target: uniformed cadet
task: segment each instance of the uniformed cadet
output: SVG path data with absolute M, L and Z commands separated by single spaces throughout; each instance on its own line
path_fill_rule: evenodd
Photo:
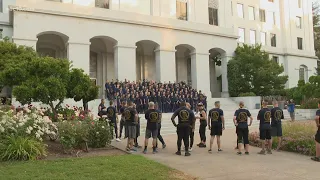
M 208 122 L 209 130 L 211 130 L 211 134 L 210 132 L 211 137 L 210 142 L 210 146 L 209 153 L 212 153 L 212 147 L 215 136 L 217 137 L 217 140 L 218 152 L 222 151 L 221 148 L 221 142 L 220 137 L 222 136 L 222 132 L 225 128 L 225 126 L 224 115 L 223 110 L 220 109 L 220 103 L 221 102 L 217 101 L 215 103 L 215 108 L 214 108 L 209 111 L 208 118 Z
M 281 120 L 284 119 L 283 110 L 278 107 L 278 103 L 279 102 L 275 101 L 273 103 L 274 108 L 271 111 L 271 136 L 273 137 L 277 137 L 278 139 L 278 145 L 276 150 L 279 151 L 281 146 L 282 136 L 282 125 Z
M 134 140 L 136 137 L 136 126 L 138 119 L 138 114 L 136 110 L 133 106 L 133 102 L 132 104 L 131 100 L 128 104 L 128 106 L 124 111 L 125 120 L 126 122 L 128 141 L 127 146 L 128 144 L 127 151 L 136 151 L 136 149 L 132 147 L 134 147 Z
M 263 107 L 259 112 L 257 118 L 260 122 L 259 129 L 260 134 L 260 138 L 262 145 L 262 149 L 258 154 L 266 155 L 265 147 L 266 141 L 268 145 L 266 149 L 268 154 L 272 154 L 271 150 L 272 146 L 271 141 L 271 112 L 269 108 L 267 107 L 268 103 L 269 102 L 263 101 L 262 103 Z
M 189 109 L 186 107 L 186 103 L 185 102 L 181 102 L 181 107 L 175 111 L 171 118 L 172 122 L 175 127 L 177 127 L 178 138 L 177 141 L 178 150 L 176 153 L 177 155 L 181 155 L 181 143 L 182 139 L 183 139 L 185 147 L 185 156 L 189 156 L 191 155 L 189 151 L 189 138 L 191 127 L 194 124 L 195 120 L 195 116 L 193 112 Z M 176 124 L 175 119 L 178 115 L 178 125 Z
M 240 155 L 242 154 L 241 149 L 241 144 L 244 144 L 245 146 L 245 154 L 248 155 L 249 155 L 249 134 L 249 130 L 247 126 L 251 126 L 253 119 L 251 116 L 251 113 L 246 109 L 244 109 L 244 103 L 240 101 L 239 106 L 240 107 L 239 109 L 235 111 L 234 118 L 233 117 L 235 126 L 237 126 L 238 130 L 237 129 L 238 144 L 239 142 L 238 150 L 237 154 Z M 249 125 L 248 124 L 248 118 L 250 118 L 250 122 Z
M 115 108 L 113 103 L 115 102 L 111 101 L 109 102 L 110 106 L 107 109 L 107 115 L 109 122 L 110 127 L 110 131 L 113 132 L 113 130 L 114 130 L 116 138 L 116 142 L 117 140 L 119 143 L 120 139 L 118 137 L 118 133 L 117 124 L 116 119 L 117 121 L 117 113 L 116 108 Z

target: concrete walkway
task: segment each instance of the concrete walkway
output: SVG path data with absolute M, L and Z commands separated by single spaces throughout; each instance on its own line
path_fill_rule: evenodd
M 256 154 L 261 150 L 258 148 L 250 147 L 250 155 L 237 156 L 234 149 L 236 142 L 235 130 L 230 129 L 224 131 L 222 138 L 222 146 L 223 152 L 218 153 L 216 143 L 214 143 L 213 151 L 212 155 L 208 153 L 208 147 L 203 149 L 198 148 L 196 145 L 200 141 L 198 132 L 195 135 L 195 143 L 191 157 L 179 156 L 175 155 L 176 149 L 176 135 L 170 135 L 164 136 L 165 141 L 167 144 L 167 149 L 160 149 L 158 154 L 152 154 L 151 145 L 151 138 L 149 141 L 149 152 L 145 156 L 173 168 L 202 179 L 213 180 L 280 180 L 315 180 L 320 179 L 320 163 L 311 161 L 310 157 L 293 153 L 285 152 L 275 152 L 271 155 L 260 155 Z M 121 148 L 125 147 L 126 140 L 122 140 L 124 141 L 119 143 L 113 142 L 113 145 Z M 144 137 L 139 137 L 139 142 L 142 147 Z M 207 131 L 207 142 L 209 142 L 209 131 Z M 142 154 L 142 149 L 137 152 L 137 154 Z

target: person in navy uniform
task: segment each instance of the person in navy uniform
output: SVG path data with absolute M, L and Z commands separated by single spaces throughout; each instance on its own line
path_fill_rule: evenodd
M 121 141 L 118 137 L 118 133 L 117 124 L 116 119 L 117 121 L 117 111 L 115 107 L 114 106 L 113 101 L 111 101 L 108 103 L 111 105 L 107 108 L 106 112 L 107 110 L 107 116 L 109 121 L 111 133 L 112 132 L 114 128 L 114 130 L 116 138 L 116 141 Z
M 315 136 L 316 150 L 316 156 L 311 158 L 311 159 L 315 161 L 320 162 L 320 118 L 319 120 L 320 116 L 320 102 L 318 102 L 318 109 L 316 113 L 315 122 L 317 129 L 318 129 Z
M 244 144 L 245 146 L 245 154 L 248 155 L 249 155 L 249 130 L 247 126 L 251 126 L 253 119 L 250 112 L 246 109 L 244 109 L 244 103 L 241 101 L 239 104 L 239 109 L 235 111 L 233 120 L 234 120 L 235 127 L 236 125 L 238 129 L 237 132 L 238 141 L 239 147 L 238 145 L 238 150 L 237 154 L 240 155 L 242 154 L 241 149 L 241 144 Z M 250 118 L 250 122 L 249 125 L 248 124 L 248 118 Z
M 278 107 L 278 103 L 279 102 L 275 101 L 273 103 L 274 108 L 271 111 L 271 136 L 273 137 L 277 137 L 278 139 L 278 145 L 276 150 L 279 151 L 281 147 L 282 137 L 282 124 L 281 120 L 284 119 L 283 110 Z
M 268 103 L 269 102 L 263 101 L 262 103 L 263 107 L 259 112 L 257 118 L 260 122 L 259 129 L 260 134 L 260 138 L 262 145 L 262 149 L 258 154 L 266 155 L 266 150 L 268 154 L 272 154 L 271 147 L 272 149 L 271 138 L 271 112 L 269 108 L 267 107 Z M 268 145 L 267 147 L 265 151 L 265 146 L 266 142 Z
M 186 107 L 186 103 L 185 102 L 181 102 L 181 107 L 175 111 L 171 118 L 172 122 L 175 127 L 177 127 L 178 138 L 177 141 L 178 150 L 176 153 L 176 155 L 181 155 L 181 147 L 182 139 L 183 139 L 185 147 L 185 156 L 189 156 L 191 155 L 189 151 L 189 137 L 191 128 L 195 121 L 195 116 L 193 112 L 189 109 Z M 176 124 L 175 119 L 178 115 L 178 124 Z
M 215 108 L 211 109 L 208 114 L 208 122 L 209 130 L 211 130 L 211 134 L 210 132 L 211 137 L 210 142 L 210 146 L 209 153 L 212 153 L 212 147 L 215 136 L 217 137 L 217 140 L 218 152 L 222 151 L 221 146 L 221 142 L 220 138 L 222 135 L 222 133 L 225 128 L 224 113 L 222 109 L 220 109 L 220 103 L 221 102 L 217 101 L 215 103 Z

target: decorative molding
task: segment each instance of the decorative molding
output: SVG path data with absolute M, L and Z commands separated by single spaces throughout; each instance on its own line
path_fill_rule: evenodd
M 215 32 L 211 32 L 203 30 L 199 30 L 195 29 L 179 27 L 172 27 L 172 25 L 164 25 L 156 23 L 146 22 L 141 22 L 134 20 L 115 19 L 115 18 L 96 16 L 88 15 L 84 15 L 66 12 L 61 12 L 50 10 L 33 9 L 31 10 L 27 10 L 23 12 L 27 12 L 53 15 L 60 16 L 64 16 L 78 18 L 91 19 L 104 21 L 108 21 L 122 23 L 139 25 L 144 26 L 154 27 L 182 31 L 198 33 L 203 34 L 212 35 L 221 37 L 225 37 L 234 39 L 238 39 L 238 35 L 224 34 Z M 15 13 L 20 11 L 14 11 Z M 193 22 L 187 21 L 191 23 Z
M 116 45 L 112 48 L 116 49 L 114 48 L 125 48 L 136 49 L 137 47 L 137 46 L 123 45 Z
M 35 39 L 31 38 L 30 39 L 28 38 L 17 38 L 13 36 L 12 37 L 13 41 L 17 40 L 24 41 L 30 41 L 35 42 L 33 41 L 38 41 L 38 40 L 36 37 Z
M 208 7 L 216 9 L 220 8 L 219 7 L 219 0 L 208 0 Z
M 191 51 L 190 56 L 195 55 L 202 55 L 209 56 L 211 54 L 209 53 L 200 53 L 196 52 L 192 52 Z
M 175 52 L 178 50 L 174 50 L 166 49 L 157 48 L 153 51 L 156 52 L 162 51 L 169 52 Z
M 91 44 L 91 42 L 75 42 L 69 41 L 65 44 L 68 45 L 70 44 L 75 45 L 86 45 L 90 46 Z

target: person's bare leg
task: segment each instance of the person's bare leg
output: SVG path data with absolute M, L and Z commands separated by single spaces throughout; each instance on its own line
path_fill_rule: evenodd
M 249 152 L 249 144 L 245 144 L 244 148 L 245 146 L 245 152 Z M 239 149 L 241 147 L 239 144 Z
M 316 142 L 316 157 L 320 158 L 320 143 Z
M 241 153 L 242 147 L 242 143 L 238 143 L 238 153 Z
M 212 148 L 215 136 L 211 136 L 210 143 L 210 149 L 208 150 L 212 150 Z
M 278 137 L 278 142 L 277 151 L 279 151 L 281 147 L 282 139 L 282 137 Z
M 221 141 L 220 137 L 222 136 L 217 136 L 217 144 L 219 151 L 221 148 Z
M 153 138 L 153 147 L 156 147 L 157 143 L 157 138 Z

